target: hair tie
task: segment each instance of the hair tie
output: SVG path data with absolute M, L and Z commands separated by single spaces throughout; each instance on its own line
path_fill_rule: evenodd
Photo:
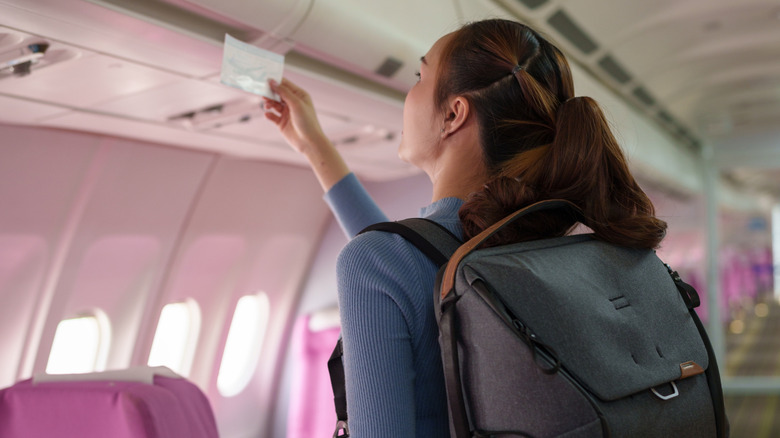
M 522 70 L 523 68 L 518 63 L 512 70 L 512 75 L 516 75 L 518 71 Z

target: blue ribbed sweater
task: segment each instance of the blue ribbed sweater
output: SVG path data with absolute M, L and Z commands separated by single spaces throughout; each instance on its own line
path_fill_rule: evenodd
M 349 424 L 352 438 L 411 437 L 432 438 L 449 437 L 447 406 L 433 302 L 436 267 L 427 257 L 400 236 L 382 232 L 369 232 L 353 238 L 340 253 L 337 265 L 338 290 L 342 327 Z M 326 192 L 325 198 L 346 234 L 351 237 L 370 224 L 388 220 L 352 173 Z M 462 239 L 462 231 L 457 212 L 464 201 L 456 198 L 445 198 L 421 209 L 421 216 L 434 220 Z

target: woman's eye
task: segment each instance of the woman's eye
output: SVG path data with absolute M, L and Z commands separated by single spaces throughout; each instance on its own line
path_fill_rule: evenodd
M 415 71 L 415 76 L 416 76 L 418 81 L 421 80 L 421 75 L 419 71 L 417 71 L 416 73 Z

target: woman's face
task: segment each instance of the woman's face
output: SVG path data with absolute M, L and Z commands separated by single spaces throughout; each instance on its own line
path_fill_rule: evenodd
M 439 146 L 442 136 L 441 130 L 444 126 L 444 117 L 434 104 L 434 95 L 441 51 L 452 34 L 439 39 L 421 60 L 418 81 L 407 94 L 403 111 L 403 127 L 401 143 L 399 147 L 399 158 L 431 174 L 435 161 L 439 154 Z

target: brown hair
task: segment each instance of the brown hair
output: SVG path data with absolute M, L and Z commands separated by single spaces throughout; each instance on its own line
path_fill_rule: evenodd
M 597 103 L 589 97 L 574 97 L 574 87 L 568 63 L 561 52 L 529 27 L 509 20 L 494 19 L 471 23 L 455 32 L 442 51 L 435 95 L 436 105 L 444 111 L 448 96 L 463 95 L 474 108 L 480 129 L 480 141 L 489 178 L 482 191 L 472 194 L 459 212 L 466 236 L 470 238 L 512 212 L 537 201 L 554 198 L 570 200 L 582 210 L 585 224 L 593 230 L 596 238 L 621 245 L 642 248 L 656 248 L 665 235 L 666 223 L 654 217 L 654 206 L 630 173 L 626 160 Z M 577 224 L 571 215 L 553 211 L 531 214 L 487 243 L 491 245 L 535 238 L 565 235 Z

